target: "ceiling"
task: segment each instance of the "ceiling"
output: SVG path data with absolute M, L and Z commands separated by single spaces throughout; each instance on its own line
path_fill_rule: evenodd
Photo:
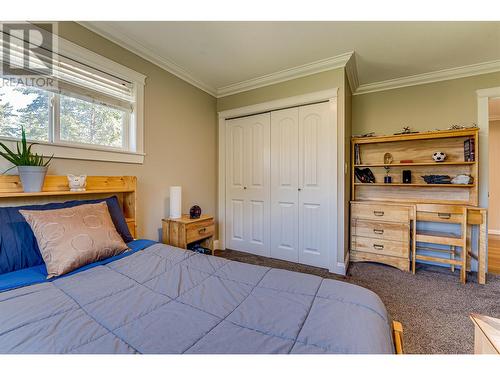
M 282 71 L 355 51 L 355 69 L 360 86 L 453 68 L 494 61 L 496 69 L 500 70 L 500 22 L 225 22 L 111 21 L 107 22 L 82 22 L 83 25 L 124 46 L 204 89 L 215 94 L 222 88 Z

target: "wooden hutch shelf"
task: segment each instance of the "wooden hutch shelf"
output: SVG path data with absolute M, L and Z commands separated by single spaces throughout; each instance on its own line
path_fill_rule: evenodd
M 384 183 L 355 183 L 355 186 L 367 186 L 365 187 L 374 186 L 382 186 L 390 188 L 391 187 L 430 187 L 435 188 L 433 187 L 444 188 L 467 188 L 467 187 L 471 188 L 477 186 L 474 184 L 430 184 L 424 183 L 420 184 L 416 183 L 392 183 L 388 184 Z
M 466 204 L 473 206 L 478 206 L 478 128 L 436 131 L 422 133 L 368 137 L 353 137 L 352 142 L 352 156 L 355 163 L 355 148 L 359 149 L 359 162 L 352 165 L 352 200 L 373 201 L 388 200 L 400 201 L 404 200 L 415 203 L 425 203 L 431 201 L 437 203 Z M 421 176 L 430 175 L 448 175 L 452 178 L 461 174 L 471 175 L 474 183 L 468 184 L 426 184 Z M 355 176 L 355 168 L 370 168 L 375 177 L 375 183 L 361 183 Z M 476 146 L 474 161 L 465 161 L 464 156 L 464 140 L 473 139 Z M 447 154 L 446 160 L 442 162 L 433 161 L 432 156 L 435 151 L 441 151 Z M 411 170 L 411 183 L 407 184 L 402 181 L 402 170 Z M 393 162 L 389 164 L 384 162 L 384 154 L 389 152 L 393 158 Z M 392 179 L 392 183 L 384 183 L 384 177 L 387 173 L 387 168 Z M 400 162 L 405 160 L 412 160 L 412 163 Z

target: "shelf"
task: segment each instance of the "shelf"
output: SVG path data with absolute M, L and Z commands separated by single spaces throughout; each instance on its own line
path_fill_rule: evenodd
M 429 187 L 452 188 L 470 188 L 475 187 L 475 184 L 435 184 L 417 183 L 419 184 L 413 183 L 409 184 L 403 183 L 366 183 L 354 183 L 355 186 L 374 186 L 397 187 Z
M 46 191 L 29 193 L 23 192 L 0 192 L 0 198 L 7 198 L 30 197 L 57 196 L 87 195 L 90 194 L 101 194 L 126 193 L 130 193 L 134 191 L 133 189 L 117 189 L 116 188 L 107 190 L 106 189 L 92 190 L 88 190 L 79 192 L 65 191 Z
M 379 163 L 371 164 L 362 164 L 354 165 L 354 167 L 381 167 L 414 166 L 427 166 L 444 165 L 451 166 L 455 165 L 459 166 L 466 165 L 473 165 L 477 163 L 476 161 L 471 161 L 473 162 L 426 162 L 404 163 L 396 163 L 386 164 L 382 163 L 378 164 Z

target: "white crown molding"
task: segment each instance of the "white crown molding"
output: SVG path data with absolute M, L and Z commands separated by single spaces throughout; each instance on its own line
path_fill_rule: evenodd
M 388 80 L 372 83 L 360 85 L 353 95 L 358 95 L 375 92 L 430 83 L 484 74 L 500 71 L 500 60 L 496 60 L 487 62 L 436 71 Z
M 79 24 L 95 33 L 136 54 L 140 57 L 154 64 L 171 73 L 181 79 L 215 97 L 218 90 L 196 78 L 191 74 L 175 63 L 160 56 L 138 42 L 128 37 L 121 37 L 122 33 L 117 30 L 108 24 L 101 23 L 98 27 L 92 22 L 84 21 L 86 22 L 78 22 Z
M 217 89 L 217 98 L 219 98 L 235 94 L 270 85 L 310 75 L 338 68 L 345 67 L 354 54 L 352 51 L 347 53 L 291 68 L 280 71 L 226 86 Z
M 357 68 L 355 52 L 354 54 L 353 52 L 351 57 L 347 62 L 345 66 L 345 70 L 348 80 L 350 86 L 351 92 L 352 93 L 356 92 L 357 91 L 359 86 L 359 82 L 357 72 Z

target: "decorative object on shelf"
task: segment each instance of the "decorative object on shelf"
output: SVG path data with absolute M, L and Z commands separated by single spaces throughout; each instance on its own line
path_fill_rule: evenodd
M 475 143 L 474 138 L 470 138 L 464 141 L 464 161 L 467 162 L 471 162 L 475 161 Z
M 373 183 L 375 182 L 375 178 L 371 170 L 368 168 L 360 169 L 362 168 L 355 168 L 355 174 L 359 181 L 363 183 Z
M 447 130 L 458 130 L 467 129 L 476 128 L 478 127 L 476 123 L 472 123 L 472 125 L 471 126 L 467 126 L 463 125 L 453 124 L 446 129 Z
M 451 184 L 451 177 L 447 175 L 423 175 L 425 176 L 421 176 L 427 184 Z
M 413 163 L 413 160 L 411 159 L 403 159 L 405 160 L 400 160 L 400 163 L 403 164 L 409 164 Z
M 86 186 L 86 182 L 87 176 L 85 175 L 81 175 L 77 176 L 70 174 L 67 175 L 68 180 L 68 184 L 71 192 L 78 192 L 85 191 Z
M 394 135 L 398 135 L 413 134 L 420 133 L 417 131 L 412 131 L 410 127 L 408 126 L 404 126 L 401 132 L 395 133 L 394 134 Z
M 359 144 L 357 144 L 354 146 L 355 160 L 355 165 L 357 165 L 361 164 L 360 152 L 359 148 Z
M 170 189 L 170 218 L 174 219 L 181 218 L 182 214 L 181 215 L 182 205 L 182 187 L 180 186 L 171 186 Z
M 201 209 L 198 205 L 195 205 L 191 207 L 189 212 L 190 214 L 190 218 L 193 219 L 198 219 L 201 215 L 202 210 Z
M 375 136 L 375 132 L 368 132 L 370 133 L 366 133 L 358 135 L 353 135 L 353 138 L 362 138 L 373 137 Z
M 460 174 L 453 178 L 451 181 L 452 184 L 464 184 L 466 185 L 471 184 L 473 183 L 473 179 L 472 176 L 464 174 Z
M 442 162 L 446 159 L 447 155 L 443 152 L 441 151 L 437 151 L 432 155 L 432 159 L 437 162 Z
M 403 170 L 402 173 L 402 179 L 403 183 L 407 184 L 411 184 L 411 170 Z
M 22 127 L 21 134 L 21 142 L 17 142 L 17 152 L 11 151 L 7 146 L 0 142 L 0 147 L 3 147 L 4 152 L 0 151 L 0 155 L 14 165 L 3 173 L 17 167 L 24 192 L 41 192 L 48 168 L 48 167 L 53 157 L 53 155 L 46 160 L 46 156 L 35 154 L 31 151 L 32 146 L 38 143 L 33 143 L 27 144 L 25 131 Z
M 391 153 L 385 153 L 384 156 L 384 168 L 386 171 L 386 176 L 384 176 L 384 183 L 390 183 L 392 182 L 392 178 L 393 177 L 389 176 L 390 171 L 390 167 L 388 165 L 392 163 L 393 159 L 393 157 Z

